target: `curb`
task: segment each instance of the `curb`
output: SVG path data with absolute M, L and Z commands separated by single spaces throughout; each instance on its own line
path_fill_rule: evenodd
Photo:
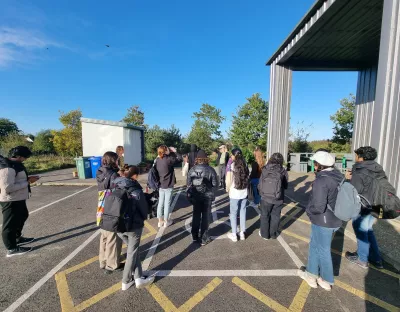
M 80 182 L 76 183 L 60 182 L 44 182 L 42 183 L 35 183 L 34 186 L 95 186 L 98 184 L 89 183 L 85 182 L 79 183 Z

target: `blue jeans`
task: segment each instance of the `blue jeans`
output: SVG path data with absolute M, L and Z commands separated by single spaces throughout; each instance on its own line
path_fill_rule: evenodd
M 170 213 L 171 213 L 170 209 L 172 196 L 173 187 L 168 189 L 159 189 L 159 200 L 157 210 L 157 218 L 164 218 L 166 221 L 168 218 Z
M 231 197 L 230 202 L 230 221 L 232 229 L 232 233 L 236 234 L 237 232 L 237 216 L 239 210 L 240 212 L 240 231 L 245 233 L 246 229 L 246 215 L 247 203 L 247 199 L 232 199 Z
M 261 195 L 260 197 L 258 189 L 259 179 L 257 178 L 253 178 L 252 180 L 251 178 L 252 190 L 253 188 L 254 203 L 258 205 L 259 204 L 260 204 L 261 199 Z
M 369 215 L 361 215 L 354 219 L 352 224 L 356 237 L 357 237 L 358 247 L 357 251 L 360 261 L 365 262 L 371 261 L 372 262 L 380 262 L 382 261 L 378 246 L 373 230 L 373 226 L 375 219 L 372 215 L 368 214 Z
M 316 278 L 319 276 L 325 281 L 333 285 L 334 283 L 334 277 L 332 260 L 331 253 L 331 243 L 333 235 L 339 228 L 327 228 L 312 224 L 311 229 L 311 238 L 309 248 L 308 260 L 307 267 L 307 272 L 311 275 Z

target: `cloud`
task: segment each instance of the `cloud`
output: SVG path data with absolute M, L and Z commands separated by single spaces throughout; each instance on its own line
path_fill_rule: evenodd
M 15 64 L 23 64 L 30 63 L 34 60 L 39 58 L 36 54 L 37 50 L 42 50 L 50 47 L 61 48 L 67 48 L 65 45 L 50 39 L 38 31 L 29 30 L 22 28 L 0 27 L 0 67 L 6 67 Z

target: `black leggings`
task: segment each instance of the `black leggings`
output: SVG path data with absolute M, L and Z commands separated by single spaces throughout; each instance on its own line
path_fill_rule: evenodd
M 2 238 L 5 246 L 8 250 L 14 249 L 18 246 L 16 240 L 22 235 L 22 231 L 24 224 L 28 218 L 29 214 L 26 204 L 25 200 L 21 201 L 5 202 L 0 202 L 0 206 L 2 210 L 3 218 Z

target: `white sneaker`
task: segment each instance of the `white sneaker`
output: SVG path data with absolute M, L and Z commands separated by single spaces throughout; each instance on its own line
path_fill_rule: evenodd
M 241 240 L 245 240 L 245 232 L 241 232 L 239 233 L 240 239 Z
M 168 220 L 164 222 L 164 226 L 165 228 L 173 224 L 173 221 L 170 219 L 168 219 Z
M 147 286 L 148 286 L 154 282 L 155 278 L 154 276 L 149 276 L 151 277 L 144 278 L 144 277 L 136 279 L 135 280 L 136 288 L 139 289 L 143 288 Z
M 318 285 L 322 288 L 328 291 L 331 291 L 332 286 L 327 282 L 320 277 L 317 280 Z
M 238 240 L 236 233 L 228 233 L 227 235 L 229 239 L 230 239 L 234 242 L 237 242 Z
M 164 224 L 164 222 L 163 221 L 159 221 L 158 224 L 158 228 L 161 228 Z
M 134 284 L 135 284 L 135 280 L 130 281 L 132 282 L 126 283 L 122 283 L 122 291 L 126 291 L 127 290 Z
M 316 279 L 308 275 L 307 272 L 300 270 L 298 270 L 298 276 L 302 278 L 302 279 L 306 281 L 311 288 L 318 288 L 318 287 Z

